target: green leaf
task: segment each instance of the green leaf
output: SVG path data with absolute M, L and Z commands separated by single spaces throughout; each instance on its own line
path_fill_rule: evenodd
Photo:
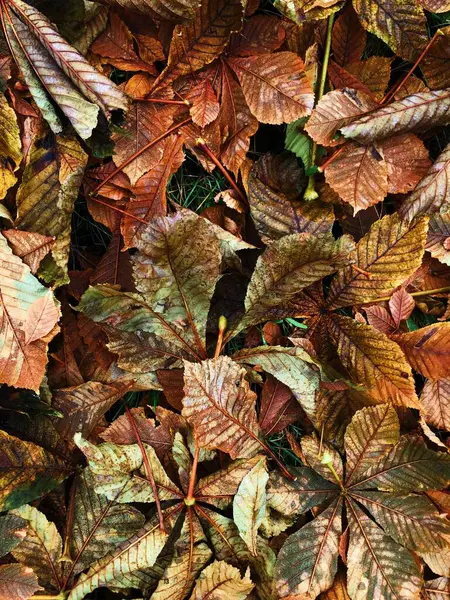
M 23 540 L 26 535 L 27 529 L 27 523 L 24 518 L 10 514 L 0 517 L 0 557 L 2 557 L 10 552 Z

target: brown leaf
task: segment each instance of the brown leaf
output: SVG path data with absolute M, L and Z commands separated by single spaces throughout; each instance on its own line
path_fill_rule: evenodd
M 7 240 L 15 255 L 21 258 L 25 264 L 29 266 L 32 273 L 35 274 L 39 267 L 41 261 L 51 249 L 56 239 L 52 236 L 46 236 L 32 232 L 11 229 L 9 230 L 3 230 L 2 233 Z
M 331 336 L 337 347 L 337 352 L 342 363 L 349 372 L 354 382 L 365 387 L 364 392 L 377 402 L 382 403 L 388 398 L 396 405 L 418 408 L 419 404 L 415 391 L 411 368 L 398 345 L 384 334 L 369 326 L 358 323 L 348 317 L 334 314 L 328 321 L 328 328 Z
M 48 344 L 57 332 L 57 324 L 60 314 L 59 307 L 51 291 L 46 289 L 30 272 L 29 268 L 18 257 L 14 256 L 4 237 L 0 235 L 0 247 L 2 287 L 0 294 L 0 340 L 0 382 L 13 386 L 38 390 L 45 372 Z M 42 320 L 35 331 L 36 311 Z
M 86 439 L 91 435 L 97 424 L 107 411 L 133 387 L 129 382 L 105 384 L 94 381 L 90 381 L 77 386 L 58 390 L 54 394 L 53 406 L 64 414 L 64 419 L 54 419 L 54 425 L 62 438 L 71 442 L 76 432 L 80 432 Z
M 142 442 L 148 444 L 154 448 L 159 458 L 162 459 L 171 450 L 173 438 L 168 428 L 162 424 L 157 426 L 154 420 L 145 417 L 145 413 L 143 408 L 132 408 L 130 411 Z M 117 418 L 100 436 L 104 440 L 115 444 L 124 445 L 137 443 L 136 436 L 127 413 Z
M 93 43 L 90 48 L 95 53 L 107 58 L 107 62 L 116 67 L 124 71 L 147 71 L 156 75 L 156 69 L 149 64 L 140 59 L 133 48 L 133 39 L 129 30 L 125 24 L 116 14 L 111 12 L 109 16 L 108 26 Z
M 445 248 L 446 241 L 450 235 L 450 213 L 445 213 L 443 214 L 437 213 L 430 216 L 428 236 L 425 248 L 432 256 L 447 265 L 450 265 L 450 252 Z
M 427 44 L 427 32 L 425 15 L 418 3 L 405 3 L 400 0 L 354 0 L 353 5 L 363 26 L 370 32 L 381 38 L 393 51 L 404 59 L 414 61 Z
M 268 375 L 262 391 L 260 412 L 259 417 L 259 423 L 263 433 L 267 436 L 281 431 L 290 424 L 298 420 L 302 413 L 299 403 L 294 397 L 290 389 L 272 376 Z
M 132 189 L 135 196 L 127 203 L 126 210 L 129 214 L 123 217 L 121 225 L 121 232 L 123 236 L 125 249 L 136 246 L 139 235 L 147 227 L 141 220 L 148 222 L 155 216 L 165 216 L 167 209 L 166 189 L 169 179 L 180 167 L 184 160 L 184 154 L 182 148 L 183 139 L 175 135 L 169 137 L 164 144 L 162 155 L 157 164 L 138 180 Z M 128 215 L 134 215 L 135 219 Z
M 181 411 L 182 409 L 182 402 L 184 395 L 184 374 L 182 369 L 172 369 L 168 370 L 160 369 L 157 373 L 158 380 L 162 387 L 164 395 L 169 404 L 175 409 Z
M 353 206 L 355 214 L 383 200 L 387 194 L 388 188 L 387 166 L 383 156 L 383 149 L 374 145 L 362 146 L 355 143 L 346 144 L 342 152 L 337 157 L 325 170 L 326 181 L 340 196 L 344 200 Z
M 384 307 L 378 305 L 374 305 L 365 309 L 367 317 L 368 323 L 373 327 L 379 331 L 386 334 L 390 334 L 394 332 L 397 328 L 397 326 L 391 315 L 389 313 Z
M 392 338 L 402 349 L 412 367 L 426 377 L 433 379 L 440 379 L 450 376 L 450 322 L 444 323 L 437 323 L 411 332 L 394 335 Z
M 258 54 L 266 54 L 279 48 L 283 43 L 286 35 L 286 31 L 280 19 L 276 15 L 257 14 L 243 24 L 244 26 L 241 32 L 233 35 L 230 41 L 230 50 L 233 55 L 238 56 L 252 56 Z
M 390 311 L 396 327 L 398 328 L 402 320 L 407 320 L 415 308 L 415 300 L 403 287 L 392 295 L 389 304 Z
M 220 108 L 214 89 L 211 83 L 208 79 L 203 79 L 193 87 L 186 96 L 186 99 L 191 102 L 190 112 L 193 122 L 197 125 L 202 128 L 204 127 L 216 119 L 219 114 Z
M 338 127 L 346 138 L 351 138 L 361 143 L 365 143 L 412 131 L 426 131 L 430 126 L 447 125 L 450 121 L 449 113 L 450 89 L 434 91 L 419 92 L 372 111 L 365 116 L 360 116 L 351 123 L 341 123 Z
M 200 446 L 209 449 L 219 449 L 230 454 L 232 459 L 253 456 L 259 448 L 258 437 L 259 429 L 256 419 L 255 402 L 256 396 L 245 379 L 246 370 L 226 356 L 196 364 L 185 362 L 185 396 L 183 400 L 183 415 L 193 427 Z
M 426 174 L 431 165 L 427 150 L 421 140 L 415 134 L 404 134 L 399 136 L 395 136 L 384 141 L 382 145 L 384 158 L 387 166 L 388 184 L 388 193 L 398 194 L 409 192 L 414 189 L 419 182 Z
M 9 564 L 0 566 L 0 597 L 9 600 L 28 600 L 39 590 L 45 589 L 39 585 L 37 576 L 34 574 L 33 570 L 29 567 L 17 564 Z
M 126 121 L 121 131 L 112 135 L 115 146 L 114 164 L 118 167 L 143 148 L 147 144 L 165 132 L 172 125 L 173 111 L 166 108 L 157 108 L 154 104 L 136 101 L 128 113 Z M 163 140 L 140 155 L 122 170 L 128 175 L 133 186 L 137 183 L 140 177 L 155 167 L 162 158 L 167 140 Z
M 318 103 L 314 109 L 305 127 L 306 131 L 313 139 L 316 143 L 327 146 L 332 146 L 339 142 L 335 138 L 336 133 L 346 125 L 352 122 L 377 106 L 376 102 L 369 96 L 357 91 L 347 89 L 328 92 Z
M 362 27 L 356 14 L 351 4 L 348 4 L 342 14 L 339 16 L 334 25 L 332 35 L 332 48 L 335 60 L 339 65 L 344 66 L 359 60 L 364 50 L 366 43 L 367 34 Z
M 339 271 L 331 285 L 328 301 L 330 307 L 335 308 L 373 300 L 391 294 L 397 286 L 402 283 L 420 266 L 425 244 L 428 224 L 426 218 L 417 220 L 410 226 L 401 220 L 398 215 L 394 214 L 375 222 L 370 229 L 369 233 L 360 240 L 354 252 L 356 270 L 351 266 Z
M 241 84 L 247 104 L 254 115 L 260 122 L 274 124 L 289 123 L 301 117 L 309 115 L 313 107 L 314 96 L 309 82 L 304 73 L 304 65 L 301 58 L 290 52 L 280 52 L 275 54 L 264 54 L 242 58 L 229 58 L 228 63 L 236 73 Z
M 333 208 L 320 202 L 303 203 L 300 199 L 300 192 L 302 184 L 302 173 L 299 168 L 296 159 L 291 155 L 284 155 L 272 156 L 268 154 L 262 157 L 253 167 L 250 173 L 248 183 L 248 196 L 251 215 L 257 229 L 263 241 L 267 243 L 289 234 L 296 233 L 323 233 L 330 232 L 334 219 Z
M 155 83 L 155 87 L 164 87 L 178 78 L 199 70 L 210 63 L 219 56 L 227 44 L 232 33 L 241 30 L 244 8 L 241 0 L 201 0 L 197 5 L 195 19 L 189 24 L 176 26 L 171 41 L 167 65 Z
M 423 412 L 426 422 L 439 429 L 450 431 L 450 378 L 445 379 L 431 380 L 426 381 L 420 397 L 420 400 L 423 408 Z
M 250 145 L 250 137 L 256 133 L 259 125 L 258 121 L 252 114 L 246 102 L 241 88 L 232 73 L 230 68 L 224 64 L 221 70 L 220 83 L 220 110 L 218 118 L 212 125 L 218 124 L 221 139 L 220 158 L 225 166 L 237 176 Z
M 409 196 L 405 200 L 401 206 L 399 211 L 402 217 L 411 221 L 416 215 L 432 214 L 445 207 L 448 201 L 449 190 L 448 183 L 450 168 L 450 144 L 448 144 L 441 153 L 423 178 Z
M 330 59 L 328 67 L 328 75 L 335 89 L 340 89 L 349 88 L 358 91 L 372 97 L 372 93 L 369 87 L 362 82 L 356 75 L 351 73 L 343 67 L 331 60 Z
M 190 20 L 194 17 L 194 11 L 197 5 L 197 0 L 119 0 L 98 0 L 98 1 L 111 7 L 134 11 L 139 14 L 161 19 L 166 19 L 175 22 L 182 22 Z
M 370 91 L 377 100 L 381 100 L 384 96 L 390 80 L 392 59 L 388 57 L 372 56 L 365 60 L 351 63 L 346 66 L 347 71 L 357 77 Z
M 448 62 L 450 59 L 450 27 L 444 27 L 440 30 L 442 34 L 435 41 L 426 55 L 421 62 L 421 69 L 424 75 L 427 85 L 432 89 L 442 89 L 450 86 L 450 74 L 448 68 Z M 448 7 L 450 10 L 450 3 Z

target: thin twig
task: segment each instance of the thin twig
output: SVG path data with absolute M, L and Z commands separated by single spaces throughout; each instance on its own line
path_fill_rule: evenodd
M 138 101 L 141 102 L 145 102 L 161 104 L 174 105 L 188 106 L 188 107 L 192 104 L 187 100 L 176 100 L 172 99 L 152 98 L 139 98 Z
M 196 145 L 202 150 L 221 172 L 238 196 L 242 203 L 246 203 L 246 199 L 242 192 L 234 180 L 225 168 L 220 161 L 211 150 L 206 143 L 201 137 L 196 140 Z
M 430 295 L 434 295 L 440 293 L 450 292 L 450 285 L 445 287 L 432 289 L 430 290 L 424 290 L 416 292 L 412 292 L 409 294 L 413 297 L 420 297 Z M 361 305 L 364 305 L 389 301 L 391 298 L 391 296 L 383 296 L 385 297 L 380 297 L 373 300 L 361 303 Z
M 422 52 L 406 75 L 397 86 L 396 86 L 381 100 L 380 105 L 388 103 L 400 90 L 405 84 L 411 75 L 428 52 L 438 37 L 439 37 L 445 34 L 439 29 L 438 29 L 430 40 L 425 48 Z

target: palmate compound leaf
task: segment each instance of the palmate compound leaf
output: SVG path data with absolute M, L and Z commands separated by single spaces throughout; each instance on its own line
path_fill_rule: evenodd
M 245 475 L 240 484 L 233 501 L 233 518 L 242 538 L 253 555 L 258 554 L 257 541 L 258 530 L 264 520 L 266 513 L 266 485 L 269 478 L 264 459 L 261 459 L 252 469 L 249 473 Z
M 185 25 L 179 25 L 175 28 L 171 42 L 167 65 L 155 83 L 155 87 L 165 87 L 179 77 L 189 74 L 200 69 L 210 63 L 220 55 L 226 46 L 232 33 L 241 30 L 244 13 L 244 2 L 240 0 L 203 0 L 197 3 L 194 21 Z
M 401 0 L 390 0 L 386 1 L 374 0 L 353 0 L 353 5 L 363 26 L 370 32 L 378 36 L 397 54 L 405 59 L 414 61 L 425 47 L 428 40 L 426 19 L 422 8 L 419 2 L 405 2 Z
M 331 233 L 317 234 L 302 233 L 286 236 L 273 242 L 258 259 L 249 284 L 245 300 L 245 313 L 235 329 L 236 333 L 248 327 L 273 318 L 282 318 L 291 314 L 293 310 L 291 303 L 302 289 L 331 274 L 343 266 L 348 264 L 349 256 L 354 251 L 354 244 L 350 237 L 345 235 L 336 240 Z
M 438 379 L 450 376 L 450 322 L 444 323 L 436 323 L 412 332 L 395 334 L 391 337 L 400 347 L 404 353 L 408 361 L 413 368 L 424 376 L 433 379 Z
M 218 359 L 206 360 L 198 364 L 185 361 L 185 382 L 182 414 L 193 427 L 200 447 L 211 449 L 219 449 L 229 454 L 233 458 L 254 456 L 260 447 L 259 434 L 255 408 L 256 394 L 250 390 L 249 384 L 245 379 L 246 370 L 227 357 L 219 357 Z
M 341 315 L 333 314 L 328 322 L 328 330 L 333 341 L 336 346 L 338 355 L 342 363 L 356 384 L 363 386 L 363 391 L 373 401 L 380 403 L 384 402 L 388 397 L 395 405 L 419 408 L 419 403 L 416 393 L 411 368 L 398 344 L 391 340 L 384 334 L 370 326 Z
M 44 287 L 31 273 L 29 267 L 13 254 L 4 237 L 0 233 L 0 275 L 2 280 L 0 314 L 0 381 L 12 386 L 30 389 L 37 391 L 44 375 L 47 362 L 47 346 L 57 332 L 57 324 L 60 315 L 59 306 L 51 291 Z
M 43 589 L 39 584 L 36 576 L 31 568 L 16 564 L 8 564 L 0 566 L 0 597 L 10 600 L 27 600 L 31 597 L 39 590 Z
M 320 382 L 320 368 L 314 359 L 302 347 L 288 348 L 278 346 L 262 346 L 253 348 L 239 350 L 232 359 L 239 363 L 262 367 L 265 372 L 272 375 L 288 387 L 292 392 L 310 418 L 314 420 L 316 408 L 316 395 L 318 391 Z
M 10 435 L 4 431 L 0 431 L 1 449 L 0 454 L 2 467 L 0 477 L 0 510 L 9 510 L 31 501 L 43 495 L 54 488 L 72 472 L 72 466 L 56 455 L 33 443 L 25 441 Z
M 238 569 L 223 561 L 215 561 L 203 570 L 197 581 L 190 600 L 204 600 L 216 598 L 233 598 L 233 600 L 245 600 L 254 587 L 254 585 L 247 573 L 243 578 Z
M 370 301 L 390 294 L 420 266 L 425 246 L 428 226 L 428 218 L 424 217 L 415 221 L 410 225 L 402 221 L 396 213 L 375 222 L 371 227 L 369 232 L 360 240 L 353 254 L 348 258 L 354 262 L 357 269 L 350 266 L 338 272 L 331 285 L 327 302 L 330 308 L 337 308 Z
M 338 486 L 326 481 L 328 491 L 324 485 L 322 501 L 316 492 L 321 478 L 311 470 L 304 470 L 300 485 L 296 482 L 275 483 L 268 491 L 268 503 L 281 511 L 290 510 L 286 497 L 286 488 L 291 488 L 294 499 L 295 487 L 304 488 L 300 491 L 301 505 L 294 505 L 301 513 L 335 496 L 335 500 L 311 522 L 301 528 L 287 539 L 280 552 L 277 563 L 277 580 L 281 597 L 296 597 L 303 594 L 314 599 L 319 592 L 331 586 L 337 564 L 339 536 L 334 533 L 341 516 L 335 505 L 345 503 L 350 532 L 350 540 L 347 558 L 349 597 L 361 600 L 376 598 L 392 600 L 418 598 L 422 583 L 420 573 L 410 550 L 421 553 L 437 551 L 448 546 L 450 526 L 422 492 L 428 489 L 439 489 L 448 483 L 450 464 L 448 456 L 430 451 L 416 439 L 403 438 L 397 443 L 399 424 L 393 408 L 388 406 L 367 407 L 356 413 L 345 437 L 346 446 L 349 450 L 346 478 L 340 480 L 344 493 Z M 361 505 L 371 513 L 382 529 L 363 511 Z M 305 546 L 309 552 L 305 558 Z
M 441 90 L 421 92 L 407 96 L 390 104 L 372 111 L 365 116 L 359 117 L 350 124 L 338 127 L 344 136 L 355 140 L 361 143 L 369 143 L 377 140 L 412 131 L 423 131 L 433 126 L 445 125 L 450 122 L 450 88 Z
M 448 144 L 436 160 L 427 173 L 407 198 L 403 202 L 399 210 L 401 217 L 410 221 L 418 215 L 431 214 L 441 211 L 446 214 L 450 198 L 449 178 L 450 174 L 450 144 Z
M 182 22 L 193 19 L 195 9 L 198 4 L 198 0 L 94 0 L 113 8 L 129 10 L 144 15 L 167 20 L 174 22 Z
M 309 115 L 313 107 L 314 97 L 311 85 L 304 71 L 304 64 L 301 58 L 292 52 L 279 52 L 274 54 L 263 54 L 241 58 L 228 58 L 228 63 L 235 72 L 241 84 L 244 95 L 250 110 L 260 122 L 274 124 L 289 123 L 299 118 Z

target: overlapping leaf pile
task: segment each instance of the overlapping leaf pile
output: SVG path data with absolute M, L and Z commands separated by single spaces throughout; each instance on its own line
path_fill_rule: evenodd
M 303 600 L 442 600 L 450 595 L 450 321 L 450 156 L 447 127 L 450 123 L 450 3 L 444 0 L 263 1 L 241 0 L 0 0 L 3 35 L 0 51 L 0 600 L 109 598 Z M 220 191 L 213 200 L 192 202 L 198 180 L 218 178 Z

